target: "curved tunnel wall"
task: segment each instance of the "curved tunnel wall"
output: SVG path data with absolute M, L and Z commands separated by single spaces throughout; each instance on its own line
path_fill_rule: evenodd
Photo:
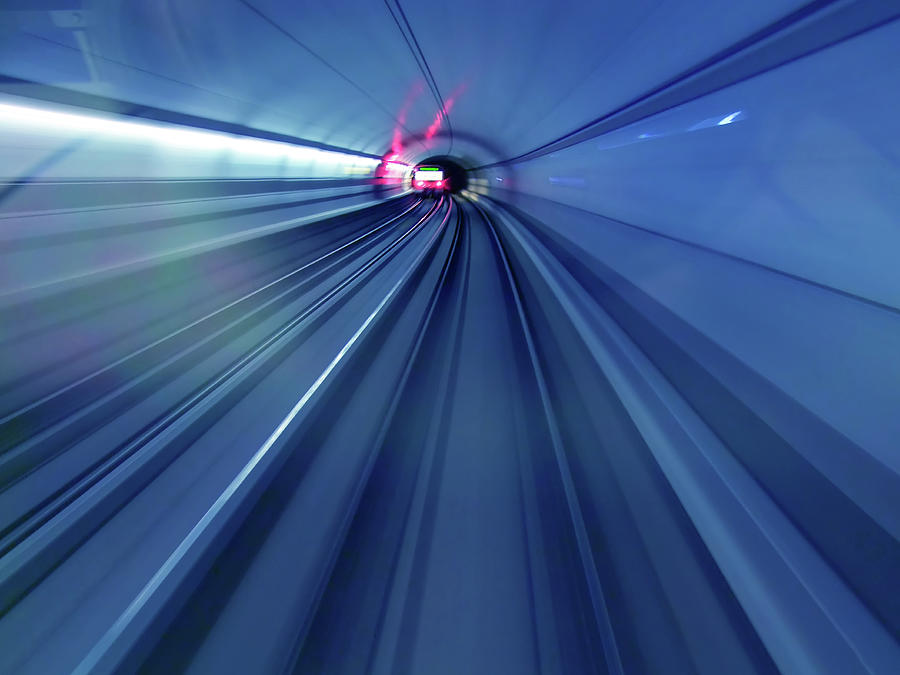
M 550 397 L 560 406 L 561 441 L 583 465 L 571 488 L 584 500 L 586 534 L 599 557 L 609 531 L 641 562 L 597 560 L 601 579 L 631 579 L 650 590 L 609 597 L 610 631 L 620 639 L 621 662 L 598 656 L 607 672 L 635 672 L 669 663 L 686 672 L 893 672 L 898 658 L 900 539 L 900 280 L 896 260 L 900 244 L 900 119 L 896 114 L 900 24 L 891 3 L 769 1 L 717 7 L 707 2 L 522 3 L 288 3 L 207 1 L 186 3 L 59 2 L 46 11 L 3 7 L 0 35 L 0 100 L 3 242 L 0 307 L 27 308 L 81 277 L 107 279 L 153 260 L 183 259 L 244 242 L 302 225 L 357 212 L 405 193 L 400 183 L 378 186 L 375 168 L 384 156 L 410 164 L 431 156 L 457 157 L 471 171 L 466 198 L 490 217 L 519 287 Z M 227 134 L 228 150 L 62 127 L 52 133 L 3 106 L 23 106 L 175 129 Z M 42 383 L 20 384 L 45 362 L 53 342 L 36 342 L 5 361 L 5 403 L 25 404 Z M 104 345 L 107 336 L 84 331 L 53 358 Z M 620 420 L 598 430 L 583 422 L 600 409 Z M 708 633 L 725 645 L 718 652 L 702 643 Z M 126 316 L 121 333 L 148 317 Z M 166 320 L 162 303 L 151 317 Z
M 476 170 L 475 191 L 513 207 L 512 213 L 534 219 L 534 232 L 601 301 L 610 318 L 638 346 L 772 499 L 843 578 L 875 607 L 880 585 L 897 563 L 887 542 L 897 537 L 897 407 L 900 397 L 898 274 L 894 272 L 898 202 L 897 122 L 883 102 L 897 75 L 898 24 L 874 22 L 873 28 L 835 43 L 824 41 L 813 51 L 734 80 L 687 94 L 684 103 L 628 123 L 611 118 L 571 140 L 524 158 Z M 864 582 L 859 575 L 864 568 L 875 576 Z M 882 604 L 882 618 L 897 611 Z
M 553 235 L 667 309 L 886 465 L 896 467 L 895 448 L 900 429 L 890 413 L 897 404 L 898 361 L 891 356 L 897 342 L 898 276 L 892 272 L 897 244 L 895 222 L 900 203 L 895 144 L 897 120 L 881 100 L 896 76 L 896 68 L 879 68 L 874 64 L 895 62 L 899 33 L 894 23 L 651 117 L 538 158 L 482 171 L 483 191 L 541 220 Z M 863 381 L 868 385 L 851 398 L 843 395 Z M 854 72 L 854 78 L 835 78 L 842 72 Z

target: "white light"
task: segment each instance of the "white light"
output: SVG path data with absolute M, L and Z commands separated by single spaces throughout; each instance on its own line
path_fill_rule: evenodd
M 717 125 L 721 126 L 729 124 L 735 121 L 737 117 L 741 114 L 741 111 L 737 111 L 730 114 L 718 121 Z
M 400 162 L 392 161 L 388 161 L 384 163 L 385 165 L 385 177 L 399 177 L 405 175 L 405 174 L 409 167 L 407 164 Z
M 379 160 L 357 155 L 282 142 L 156 122 L 123 120 L 119 118 L 49 109 L 0 102 L 0 131 L 7 133 L 19 132 L 70 137 L 90 137 L 138 143 L 149 143 L 194 151 L 242 153 L 261 157 L 290 159 L 314 162 L 334 162 L 345 164 L 377 165 Z
M 414 176 L 415 180 L 420 181 L 435 182 L 443 180 L 443 171 L 437 170 L 433 170 L 431 171 L 416 171 Z

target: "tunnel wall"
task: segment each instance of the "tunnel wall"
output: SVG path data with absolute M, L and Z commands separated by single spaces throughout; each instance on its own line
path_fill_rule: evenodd
M 896 57 L 900 26 L 894 23 L 613 131 L 532 159 L 480 170 L 471 185 L 478 197 L 519 219 L 596 301 L 597 306 L 672 387 L 672 411 L 684 404 L 698 414 L 827 562 L 889 626 L 898 619 L 900 607 L 879 590 L 897 563 L 894 542 L 900 535 L 900 458 L 898 454 L 900 389 L 900 279 L 895 258 L 900 242 L 895 215 L 900 209 L 900 122 L 883 100 L 896 78 Z
M 895 58 L 900 28 L 896 23 L 623 128 L 539 158 L 481 171 L 482 191 L 535 217 L 594 264 L 607 266 L 895 471 L 900 470 L 894 442 L 900 435 L 900 420 L 896 416 L 900 364 L 894 356 L 900 340 L 900 276 L 895 272 L 900 233 L 892 216 L 900 210 L 900 125 L 894 112 L 881 104 L 897 73 L 880 66 Z M 855 76 L 835 78 L 835 73 L 849 71 Z
M 379 162 L 368 157 L 149 121 L 9 97 L 0 98 L 0 126 L 4 131 L 4 156 L 0 168 L 0 242 L 7 244 L 0 276 L 0 295 L 27 288 L 51 287 L 62 280 L 127 269 L 203 249 L 214 248 L 375 203 L 404 193 L 402 183 L 384 184 L 373 176 Z
M 491 189 L 538 196 L 760 263 L 896 307 L 900 304 L 900 286 L 889 270 L 899 238 L 893 218 L 900 203 L 897 187 L 898 165 L 897 117 L 882 99 L 895 83 L 896 70 L 881 65 L 895 61 L 900 27 L 895 23 L 762 75 L 548 156 L 513 165 L 514 181 L 496 182 L 510 167 L 489 170 L 485 176 Z M 836 78 L 834 74 L 850 70 L 855 76 Z

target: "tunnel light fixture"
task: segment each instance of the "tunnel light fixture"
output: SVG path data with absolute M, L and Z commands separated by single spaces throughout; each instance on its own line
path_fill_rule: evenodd
M 62 140 L 104 140 L 142 144 L 148 143 L 166 148 L 209 153 L 230 152 L 267 158 L 360 165 L 377 165 L 379 160 L 349 153 L 344 153 L 295 144 L 157 122 L 124 119 L 116 117 L 0 101 L 0 134 L 27 134 L 58 137 Z

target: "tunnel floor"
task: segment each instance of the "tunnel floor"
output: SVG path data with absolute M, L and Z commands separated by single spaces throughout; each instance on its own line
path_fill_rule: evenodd
M 778 672 L 726 574 L 690 516 L 657 448 L 647 442 L 645 412 L 635 413 L 614 340 L 621 339 L 594 299 L 616 300 L 539 223 L 489 200 L 447 195 L 431 201 L 410 196 L 178 257 L 164 255 L 111 278 L 92 276 L 6 307 L 21 358 L 7 375 L 17 385 L 4 388 L 0 561 L 0 672 L 136 672 L 457 673 Z M 274 207 L 290 216 L 291 203 Z

